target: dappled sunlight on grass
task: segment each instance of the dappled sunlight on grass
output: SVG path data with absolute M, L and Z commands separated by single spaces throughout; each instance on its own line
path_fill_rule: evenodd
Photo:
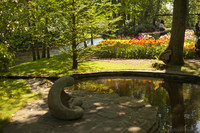
M 9 72 L 8 72 L 4 75 L 19 76 L 52 76 L 56 76 L 61 73 L 68 70 L 70 67 L 71 69 L 71 65 L 68 64 L 71 64 L 70 60 L 64 55 L 57 55 L 59 56 L 55 56 L 49 59 L 43 59 L 35 61 L 24 63 L 11 67 Z
M 181 69 L 181 71 L 194 74 L 199 75 L 200 75 L 200 67 L 194 63 L 185 62 L 185 64 Z
M 1 131 L 1 127 L 6 124 L 13 114 L 28 102 L 29 102 L 38 98 L 42 96 L 38 93 L 33 93 L 30 89 L 29 85 L 27 84 L 27 80 L 20 79 L 16 80 L 6 79 L 0 79 L 0 129 Z
M 72 63 L 70 58 L 69 58 L 65 55 L 57 55 L 59 56 L 55 56 L 49 59 L 43 59 L 35 61 L 24 63 L 11 67 L 9 72 L 3 74 L 6 76 L 25 76 L 38 77 L 36 76 L 43 77 L 50 77 L 55 76 L 62 77 L 60 76 L 70 75 L 74 73 L 90 72 L 95 71 L 114 70 L 138 70 L 136 69 L 143 70 L 153 70 L 150 63 L 148 63 L 140 65 L 120 64 L 108 62 L 98 61 L 94 61 L 80 62 L 78 65 L 78 69 L 71 69 L 71 65 Z
M 185 64 L 182 66 L 167 65 L 165 63 L 165 66 L 166 72 L 182 72 L 190 74 L 199 75 L 200 75 L 200 69 L 199 65 L 200 65 L 198 61 L 199 60 L 185 60 Z M 163 64 L 162 62 L 158 62 L 158 64 Z M 155 68 L 158 69 L 160 68 Z
M 153 68 L 151 63 L 143 61 L 143 63 L 135 62 L 136 63 L 132 63 L 126 62 L 125 64 L 122 60 L 119 64 L 119 62 L 102 61 L 104 60 L 91 61 L 81 62 L 78 65 L 78 69 L 71 69 L 72 67 L 72 60 L 68 57 L 66 55 L 62 54 L 62 55 L 53 56 L 52 58 L 48 59 L 43 59 L 35 61 L 24 63 L 11 67 L 9 72 L 3 73 L 4 76 L 19 76 L 40 77 L 60 77 L 73 74 L 74 73 L 93 72 L 98 71 L 102 71 L 123 70 L 156 70 L 156 68 Z M 170 67 L 166 70 L 174 71 L 178 71 L 195 74 L 200 74 L 200 69 L 197 64 L 194 63 L 196 62 L 186 62 L 184 66 L 180 67 L 172 66 L 174 67 Z

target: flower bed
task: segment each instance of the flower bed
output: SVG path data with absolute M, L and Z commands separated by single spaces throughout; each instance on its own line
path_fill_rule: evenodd
M 138 39 L 126 40 L 122 40 L 118 39 L 114 40 L 104 40 L 100 42 L 98 42 L 100 43 L 96 46 L 101 48 L 99 55 L 100 58 L 130 58 L 139 59 L 137 58 L 144 59 L 153 59 L 157 58 L 160 54 L 161 52 L 165 50 L 169 43 L 170 37 L 171 36 L 170 33 L 160 37 L 158 40 L 151 38 L 146 38 L 146 37 Z M 193 30 L 186 30 L 186 34 L 184 48 L 184 58 L 194 58 L 195 56 L 195 52 L 194 47 L 195 49 L 194 42 L 194 32 L 191 31 Z

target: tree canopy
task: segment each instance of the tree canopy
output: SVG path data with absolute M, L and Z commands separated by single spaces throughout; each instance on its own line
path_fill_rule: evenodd
M 171 17 L 175 1 L 171 0 L 125 0 L 91 0 L 87 1 L 83 0 L 41 0 L 2 0 L 0 3 L 0 43 L 5 45 L 14 52 L 17 51 L 30 49 L 32 50 L 33 60 L 47 57 L 50 58 L 49 47 L 57 45 L 69 45 L 71 49 L 73 61 L 73 68 L 78 68 L 78 59 L 80 50 L 78 47 L 79 43 L 84 41 L 90 37 L 92 38 L 96 35 L 104 34 L 108 37 L 122 36 L 135 36 L 142 31 L 156 29 L 161 19 L 165 20 L 165 24 L 169 27 L 173 26 Z M 187 2 L 187 6 L 183 6 L 187 9 L 186 26 L 189 27 L 193 27 L 200 16 L 199 4 L 200 4 L 199 0 L 191 0 Z M 42 47 L 42 55 L 39 51 L 39 47 Z

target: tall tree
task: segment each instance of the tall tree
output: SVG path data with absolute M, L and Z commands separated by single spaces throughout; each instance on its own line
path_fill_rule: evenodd
M 185 32 L 186 23 L 187 9 L 187 0 L 174 0 L 173 15 L 172 29 L 171 34 L 171 38 L 169 44 L 169 45 L 163 53 L 162 52 L 159 58 L 161 60 L 167 64 L 176 65 L 182 65 L 184 64 L 183 53 L 184 40 Z
M 39 30 L 42 42 L 42 58 L 46 58 L 45 57 L 49 58 L 50 56 L 49 50 L 50 44 L 49 46 L 50 42 L 50 38 L 55 38 L 52 36 L 53 35 L 49 33 L 50 27 L 53 28 L 55 27 L 52 24 L 52 18 L 53 20 L 55 16 L 55 20 L 56 19 L 55 15 L 57 12 L 56 8 L 58 3 L 57 4 L 55 0 L 38 0 L 37 3 L 39 9 L 38 14 L 40 27 L 38 30 Z
M 61 24 L 61 28 L 63 32 L 62 35 L 65 40 L 65 45 L 69 46 L 69 48 L 71 51 L 72 55 L 71 55 L 73 62 L 72 68 L 77 70 L 78 66 L 78 63 L 79 53 L 81 50 L 79 46 L 80 42 L 84 42 L 86 38 L 87 35 L 91 35 L 91 32 L 93 35 L 94 29 L 100 31 L 100 30 L 103 26 L 105 30 L 110 23 L 110 18 L 112 15 L 112 6 L 109 0 L 102 0 L 101 2 L 97 1 L 74 0 L 66 0 L 61 2 L 63 3 L 61 4 L 60 5 L 60 17 L 59 17 Z M 98 12 L 93 12 L 96 11 Z
M 73 70 L 78 68 L 78 46 L 80 42 L 84 41 L 84 35 L 86 34 L 82 34 L 86 31 L 87 24 L 87 20 L 86 22 L 85 17 L 87 16 L 86 12 L 89 8 L 88 7 L 88 1 L 80 0 L 65 0 L 63 1 L 62 1 L 59 8 L 60 15 L 59 19 L 60 25 L 56 25 L 62 30 L 62 37 L 64 41 L 64 45 L 69 46 L 69 53 L 72 53 L 72 55 L 68 54 L 72 57 L 73 64 L 72 65 Z

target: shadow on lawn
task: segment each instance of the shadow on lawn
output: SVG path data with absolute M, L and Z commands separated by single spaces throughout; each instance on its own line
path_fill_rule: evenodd
M 2 130 L 1 129 L 9 122 L 9 118 L 4 118 L 6 119 L 0 119 L 0 133 L 2 133 Z

